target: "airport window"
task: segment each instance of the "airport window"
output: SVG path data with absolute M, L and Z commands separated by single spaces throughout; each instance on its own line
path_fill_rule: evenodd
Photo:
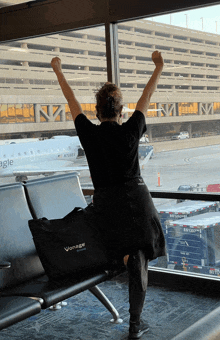
M 199 90 L 203 90 L 205 88 L 202 86 L 192 86 L 192 89 Z
M 188 53 L 186 49 L 178 48 L 174 48 L 174 51 L 179 52 L 181 52 Z
M 184 36 L 173 35 L 173 39 L 183 40 L 187 40 L 187 38 L 188 37 Z
M 206 90 L 211 90 L 215 91 L 219 90 L 219 87 L 211 86 L 210 86 L 206 88 L 208 89 Z
M 155 36 L 166 37 L 166 38 L 170 38 L 170 34 L 165 33 L 161 32 L 157 32 L 156 30 L 155 35 Z
M 217 160 L 220 141 L 220 87 L 218 83 L 220 78 L 220 64 L 216 47 L 219 36 L 215 26 L 211 27 L 206 26 L 204 16 L 204 29 L 196 27 L 188 22 L 188 27 L 184 27 L 187 11 L 172 14 L 172 23 L 169 15 L 143 19 L 120 24 L 119 39 L 130 41 L 129 37 L 130 27 L 134 28 L 132 34 L 132 46 L 137 49 L 134 57 L 128 47 L 126 56 L 125 51 L 126 47 L 119 44 L 120 83 L 124 101 L 125 115 L 130 117 L 154 69 L 154 65 L 151 60 L 151 56 L 154 49 L 158 49 L 164 58 L 164 68 L 156 90 L 152 97 L 151 106 L 146 114 L 147 134 L 148 141 L 144 145 L 148 148 L 153 147 L 154 155 L 141 170 L 142 175 L 150 190 L 175 191 L 209 192 L 213 190 L 220 192 L 220 183 L 217 169 L 220 165 Z M 198 273 L 217 278 L 220 273 L 220 249 L 218 245 L 220 225 L 219 202 L 194 201 L 153 199 L 161 219 L 167 244 L 168 256 L 154 261 L 149 265 L 193 273 Z M 132 71 L 133 80 L 129 83 L 129 74 L 125 74 L 127 60 L 132 58 L 133 62 L 128 69 Z M 147 46 L 145 47 L 138 33 L 145 34 Z M 190 12 L 190 18 L 196 18 L 196 8 Z M 198 254 L 193 248 L 198 240 L 199 244 Z M 213 13 L 219 10 L 220 6 L 213 6 Z M 215 141 L 211 146 L 208 142 L 212 137 Z M 217 225 L 210 224 L 215 217 Z M 201 222 L 206 227 L 197 226 Z M 216 171 L 212 172 L 214 163 Z M 145 48 L 144 53 L 139 47 Z M 126 39 L 126 29 L 128 34 Z
M 147 75 L 145 74 L 151 75 L 151 72 L 149 71 L 144 71 L 138 70 L 137 69 L 136 74 L 144 74 Z
M 190 53 L 193 54 L 200 54 L 200 55 L 204 53 L 201 51 L 191 50 Z
M 191 77 L 196 78 L 203 78 L 204 76 L 200 74 L 191 74 Z
M 190 38 L 191 43 L 192 42 L 203 43 L 203 41 L 199 39 L 194 38 Z
M 219 56 L 217 55 L 219 54 L 215 53 L 206 52 L 206 55 L 209 56 L 215 56 L 213 57 Z
M 132 70 L 126 69 L 120 69 L 120 72 L 123 73 L 132 73 Z
M 105 34 L 104 27 L 102 27 L 84 29 L 76 31 L 60 33 L 46 36 L 41 38 L 32 38 L 19 41 L 4 43 L 0 44 L 0 51 L 4 51 L 4 55 L 0 60 L 0 90 L 3 101 L 0 106 L 0 124 L 10 124 L 11 128 L 8 134 L 12 133 L 18 129 L 21 136 L 24 132 L 13 125 L 30 123 L 30 132 L 25 133 L 31 136 L 31 130 L 40 136 L 41 132 L 41 127 L 36 132 L 34 126 L 31 128 L 31 124 L 40 123 L 48 124 L 48 131 L 50 130 L 49 125 L 54 122 L 58 123 L 72 122 L 72 117 L 55 75 L 51 67 L 50 62 L 54 56 L 59 55 L 62 61 L 62 68 L 79 101 L 86 109 L 86 115 L 91 119 L 96 119 L 95 100 L 95 92 L 101 85 L 107 81 Z M 73 125 L 68 125 L 65 131 L 71 131 Z M 13 103 L 7 102 L 9 96 Z M 28 99 L 20 104 L 24 97 Z M 128 68 L 124 74 L 131 72 Z M 58 124 L 56 131 L 61 129 Z M 65 106 L 65 113 L 61 108 Z M 7 53 L 8 59 L 4 57 Z
M 188 65 L 188 63 L 184 61 L 180 60 L 174 60 L 174 64 L 184 65 Z
M 171 89 L 172 88 L 171 85 L 164 85 L 166 84 L 162 85 L 158 84 L 157 88 L 160 89 Z
M 147 44 L 145 43 L 141 43 L 135 42 L 135 46 L 148 48 L 152 48 L 152 45 Z
M 151 61 L 151 58 L 147 57 L 143 57 L 139 56 L 141 57 L 137 56 L 136 59 L 136 60 L 145 61 Z
M 154 47 L 158 50 L 162 50 L 160 51 L 164 50 L 168 50 L 169 52 L 170 48 L 169 46 L 163 46 L 157 45 Z
M 181 90 L 185 89 L 188 89 L 190 87 L 182 85 L 178 85 L 174 88 L 179 89 L 183 89 Z
M 205 41 L 206 44 L 213 45 L 217 45 L 217 43 L 212 41 Z
M 165 18 L 166 23 L 160 22 L 159 17 L 154 17 L 154 22 L 149 18 L 119 24 L 119 51 L 121 79 L 120 85 L 124 100 L 124 116 L 126 120 L 134 111 L 139 98 L 154 69 L 151 57 L 153 50 L 157 48 L 161 50 L 165 64 L 162 76 L 152 99 L 146 118 L 149 146 L 153 146 L 155 153 L 141 172 L 150 190 L 157 189 L 161 186 L 163 190 L 209 191 L 211 182 L 218 182 L 219 174 L 209 172 L 213 159 L 218 170 L 218 149 L 214 146 L 210 147 L 206 141 L 211 135 L 217 138 L 220 131 L 219 117 L 220 109 L 218 80 L 220 76 L 218 72 L 219 66 L 217 46 L 219 36 L 216 31 L 211 32 L 193 27 L 180 27 L 180 21 L 175 21 L 176 16 L 182 15 L 185 21 L 185 11 L 172 14 L 172 19 L 175 24 L 171 24 L 169 16 Z M 27 123 L 30 123 L 29 134 L 42 135 L 47 127 L 57 125 L 56 131 L 62 134 L 64 125 L 68 132 L 73 130 L 72 117 L 50 65 L 51 58 L 55 55 L 59 55 L 63 63 L 63 69 L 88 119 L 96 119 L 94 92 L 107 80 L 105 48 L 105 32 L 103 26 L 74 31 L 55 34 L 47 37 L 45 45 L 40 41 L 40 37 L 0 45 L 0 51 L 4 52 L 0 61 L 0 87 L 3 100 L 0 105 L 0 124 L 6 124 L 11 133 L 19 131 L 22 138 L 28 132 Z M 220 272 L 218 265 L 220 250 L 215 238 L 219 238 L 218 221 L 210 229 L 210 223 L 203 229 L 193 224 L 181 224 L 181 207 L 185 205 L 175 200 L 165 201 L 160 199 L 155 201 L 165 233 L 169 257 L 155 261 L 152 265 L 185 271 L 202 273 L 218 276 Z M 190 201 L 190 210 L 186 216 L 182 216 L 186 219 L 207 213 L 219 212 L 219 202 L 203 202 L 200 208 Z M 193 233 L 195 237 L 192 242 L 197 242 L 202 233 L 202 241 L 199 246 L 205 257 L 195 258 L 195 253 L 191 252 L 193 260 L 189 257 L 185 247 Z M 172 151 L 166 152 L 167 142 L 172 143 Z M 194 138 L 198 138 L 196 147 L 192 148 Z M 207 248 L 212 243 L 212 252 Z M 19 126 L 25 126 L 22 132 Z M 28 98 L 24 103 L 21 98 Z M 6 50 L 9 58 L 4 55 Z
M 147 34 L 151 34 L 151 30 L 150 32 L 149 30 L 136 27 L 135 28 L 135 32 L 140 33 Z
M 219 77 L 218 76 L 210 75 L 206 75 L 207 78 L 214 79 L 219 79 Z
M 121 83 L 121 87 L 124 88 L 133 88 L 133 84 L 125 83 Z
M 207 67 L 214 68 L 218 68 L 218 65 L 212 64 L 207 64 Z

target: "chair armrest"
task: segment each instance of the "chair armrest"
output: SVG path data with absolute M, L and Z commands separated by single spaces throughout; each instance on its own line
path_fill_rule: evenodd
M 0 269 L 10 268 L 11 267 L 11 263 L 9 262 L 4 261 L 0 261 Z

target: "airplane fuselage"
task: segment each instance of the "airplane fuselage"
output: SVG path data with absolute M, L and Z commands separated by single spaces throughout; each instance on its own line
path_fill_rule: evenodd
M 17 144 L 4 145 L 0 146 L 0 176 L 12 176 L 15 169 L 35 168 L 39 168 L 40 165 L 50 164 L 54 161 L 67 162 L 74 162 L 77 158 L 78 154 L 78 150 L 80 147 L 80 143 L 78 137 L 68 137 L 61 136 L 64 138 L 58 138 L 56 137 L 51 139 L 40 141 L 27 143 Z

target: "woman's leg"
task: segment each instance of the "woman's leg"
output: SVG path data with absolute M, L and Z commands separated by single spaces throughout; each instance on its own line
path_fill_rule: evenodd
M 140 250 L 135 253 L 136 254 L 131 254 L 128 259 L 127 265 L 129 278 L 129 296 L 130 310 L 129 308 L 130 316 L 130 320 L 135 322 L 140 320 L 140 316 L 143 308 L 147 288 L 148 278 L 148 260 L 146 260 L 144 253 Z
M 146 260 L 143 251 L 139 251 L 134 254 L 130 255 L 127 264 L 128 271 L 129 277 L 129 300 L 130 306 L 129 310 L 130 316 L 129 339 L 139 339 L 145 333 L 149 330 L 148 324 L 142 324 L 140 321 L 140 317 L 143 309 L 145 298 L 147 286 L 148 278 L 148 260 Z

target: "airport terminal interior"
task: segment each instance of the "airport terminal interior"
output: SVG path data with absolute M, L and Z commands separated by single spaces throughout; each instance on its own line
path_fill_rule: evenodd
M 203 0 L 163 2 L 159 0 L 149 3 L 144 0 L 78 0 L 0 0 L 0 190 L 30 180 L 43 180 L 60 174 L 64 176 L 75 167 L 83 167 L 77 174 L 82 191 L 87 203 L 91 202 L 94 191 L 84 152 L 79 144 L 71 112 L 50 64 L 52 58 L 57 56 L 61 59 L 63 71 L 86 116 L 95 124 L 100 124 L 96 116 L 96 93 L 106 81 L 115 83 L 121 90 L 123 97 L 122 121 L 126 122 L 132 115 L 154 68 L 152 53 L 156 50 L 160 51 L 164 60 L 164 68 L 158 85 L 145 116 L 147 131 L 139 145 L 139 158 L 142 176 L 149 189 L 160 218 L 166 242 L 167 255 L 151 261 L 149 265 L 149 281 L 142 319 L 149 324 L 149 331 L 142 336 L 142 340 L 220 340 L 220 175 L 220 22 L 220 2 Z M 114 323 L 109 312 L 88 289 L 23 320 L 0 330 L 0 340 L 18 339 L 27 340 L 59 339 L 66 340 L 128 340 L 129 316 L 128 285 L 127 271 L 98 284 L 100 288 L 117 310 L 123 322 Z M 0 269 L 0 300 L 4 288 L 4 269 Z M 0 226 L 5 222 L 0 219 Z

